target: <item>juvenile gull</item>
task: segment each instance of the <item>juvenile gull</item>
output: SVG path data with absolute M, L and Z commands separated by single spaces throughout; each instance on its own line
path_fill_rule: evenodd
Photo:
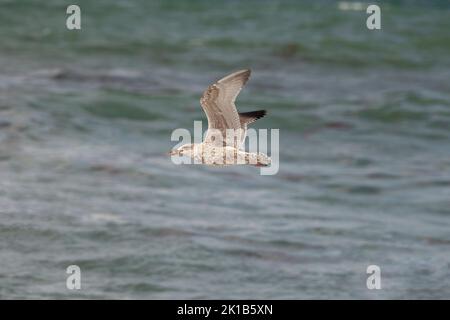
M 242 88 L 249 79 L 251 71 L 247 69 L 235 72 L 221 79 L 207 88 L 200 100 L 200 103 L 208 119 L 208 130 L 205 138 L 202 143 L 192 144 L 186 144 L 170 152 L 170 155 L 187 156 L 193 159 L 195 163 L 217 166 L 243 164 L 248 164 L 258 166 L 268 166 L 271 161 L 269 157 L 262 153 L 249 153 L 242 149 L 245 141 L 248 123 L 249 124 L 266 115 L 266 110 L 261 110 L 249 112 L 238 113 L 235 104 L 235 100 Z

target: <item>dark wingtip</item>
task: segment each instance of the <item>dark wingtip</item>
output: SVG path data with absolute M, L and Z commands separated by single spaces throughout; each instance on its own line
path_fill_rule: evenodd
M 253 111 L 249 112 L 239 113 L 240 116 L 247 118 L 251 118 L 256 120 L 261 118 L 265 116 L 267 113 L 267 111 L 265 110 L 256 110 L 258 111 Z
M 261 115 L 260 115 L 258 119 L 262 118 L 263 117 L 267 114 L 267 110 L 261 110 L 256 112 L 260 112 Z
M 258 110 L 256 111 L 255 111 L 239 113 L 239 116 L 241 120 L 241 123 L 246 123 L 248 124 L 253 122 L 263 117 L 267 114 L 267 111 L 265 110 Z

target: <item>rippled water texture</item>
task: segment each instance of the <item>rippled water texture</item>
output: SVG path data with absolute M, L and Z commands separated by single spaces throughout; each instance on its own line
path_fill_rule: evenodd
M 29 298 L 151 298 L 270 298 L 274 299 L 347 298 L 450 298 L 450 7 L 447 1 L 382 2 L 382 31 L 368 31 L 365 11 L 345 10 L 337 2 L 225 1 L 78 1 L 82 12 L 82 30 L 69 32 L 65 26 L 67 1 L 1 1 L 0 6 L 0 297 L 6 299 Z M 280 129 L 280 172 L 273 176 L 261 176 L 255 167 L 210 168 L 201 166 L 175 166 L 165 154 L 175 145 L 169 138 L 175 128 L 193 129 L 193 120 L 207 121 L 199 105 L 200 94 L 210 83 L 229 72 L 249 67 L 253 70 L 252 77 L 236 103 L 242 111 L 265 109 L 270 113 L 254 127 Z M 82 271 L 82 290 L 66 290 L 66 266 L 78 264 Z M 366 267 L 372 264 L 381 266 L 382 290 L 366 289 Z

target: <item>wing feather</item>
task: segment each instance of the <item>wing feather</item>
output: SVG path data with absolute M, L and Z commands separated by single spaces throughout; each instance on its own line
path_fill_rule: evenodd
M 214 143 L 217 133 L 221 132 L 223 139 L 226 139 L 226 129 L 232 129 L 236 130 L 236 134 L 241 135 L 244 133 L 245 129 L 241 122 L 240 118 L 235 105 L 236 98 L 243 87 L 249 79 L 251 71 L 247 69 L 235 72 L 219 80 L 207 88 L 200 100 L 200 103 L 208 118 L 208 132 L 205 139 L 205 142 Z M 222 144 L 224 145 L 225 140 L 222 140 Z M 238 141 L 242 140 L 239 136 Z

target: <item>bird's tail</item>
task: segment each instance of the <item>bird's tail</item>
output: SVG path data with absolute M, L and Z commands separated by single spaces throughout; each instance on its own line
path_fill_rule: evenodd
M 258 161 L 256 165 L 257 166 L 263 167 L 268 166 L 271 164 L 271 158 L 266 155 L 262 153 L 258 153 L 257 161 L 258 159 Z
M 262 153 L 246 153 L 245 159 L 245 163 L 259 167 L 268 166 L 271 164 L 271 158 L 266 155 Z

